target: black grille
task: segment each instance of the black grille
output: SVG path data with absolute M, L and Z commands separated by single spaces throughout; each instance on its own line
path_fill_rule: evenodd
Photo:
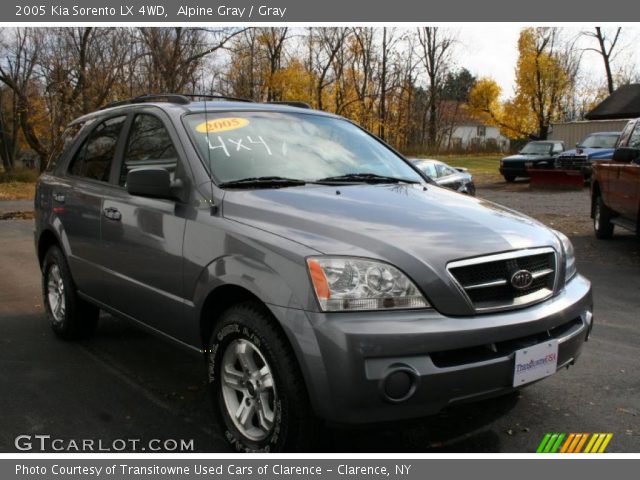
M 558 157 L 556 164 L 558 169 L 575 170 L 580 170 L 587 165 L 588 161 L 587 156 L 583 155 L 567 155 Z
M 449 271 L 464 290 L 476 309 L 483 309 L 502 308 L 511 306 L 516 307 L 540 300 L 552 292 L 555 278 L 555 254 L 551 251 L 533 255 L 518 256 L 517 252 L 510 258 L 502 258 L 498 260 L 483 262 L 482 259 L 473 260 L 471 264 L 457 266 L 455 261 Z M 527 270 L 533 274 L 534 279 L 530 286 L 525 289 L 518 289 L 511 285 L 511 278 L 518 270 Z M 529 302 L 524 297 L 537 293 Z

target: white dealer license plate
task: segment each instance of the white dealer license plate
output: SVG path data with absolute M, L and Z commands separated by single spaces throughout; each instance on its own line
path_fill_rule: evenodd
M 548 376 L 556 372 L 558 352 L 558 344 L 557 340 L 551 340 L 516 351 L 515 356 L 513 387 L 521 386 Z

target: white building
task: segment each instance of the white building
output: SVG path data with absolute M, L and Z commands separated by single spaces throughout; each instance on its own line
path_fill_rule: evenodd
M 474 121 L 453 126 L 449 137 L 449 141 L 444 143 L 444 149 L 451 151 L 482 151 L 505 152 L 509 150 L 510 142 L 508 138 L 502 135 L 498 127 L 487 125 Z

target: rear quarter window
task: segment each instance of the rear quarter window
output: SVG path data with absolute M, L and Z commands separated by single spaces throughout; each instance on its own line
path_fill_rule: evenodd
M 50 155 L 45 170 L 47 172 L 52 172 L 60 162 L 61 160 L 78 138 L 83 128 L 91 123 L 91 121 L 84 122 L 81 122 L 70 125 L 64 130 L 57 142 L 56 142 Z

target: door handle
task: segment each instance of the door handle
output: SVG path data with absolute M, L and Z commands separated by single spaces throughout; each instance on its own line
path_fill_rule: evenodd
M 105 217 L 111 220 L 117 221 L 121 221 L 122 216 L 118 209 L 117 209 L 113 207 L 108 207 L 103 209 L 103 213 Z
M 65 203 L 65 195 L 60 193 L 53 193 L 52 197 L 55 202 L 58 203 Z

